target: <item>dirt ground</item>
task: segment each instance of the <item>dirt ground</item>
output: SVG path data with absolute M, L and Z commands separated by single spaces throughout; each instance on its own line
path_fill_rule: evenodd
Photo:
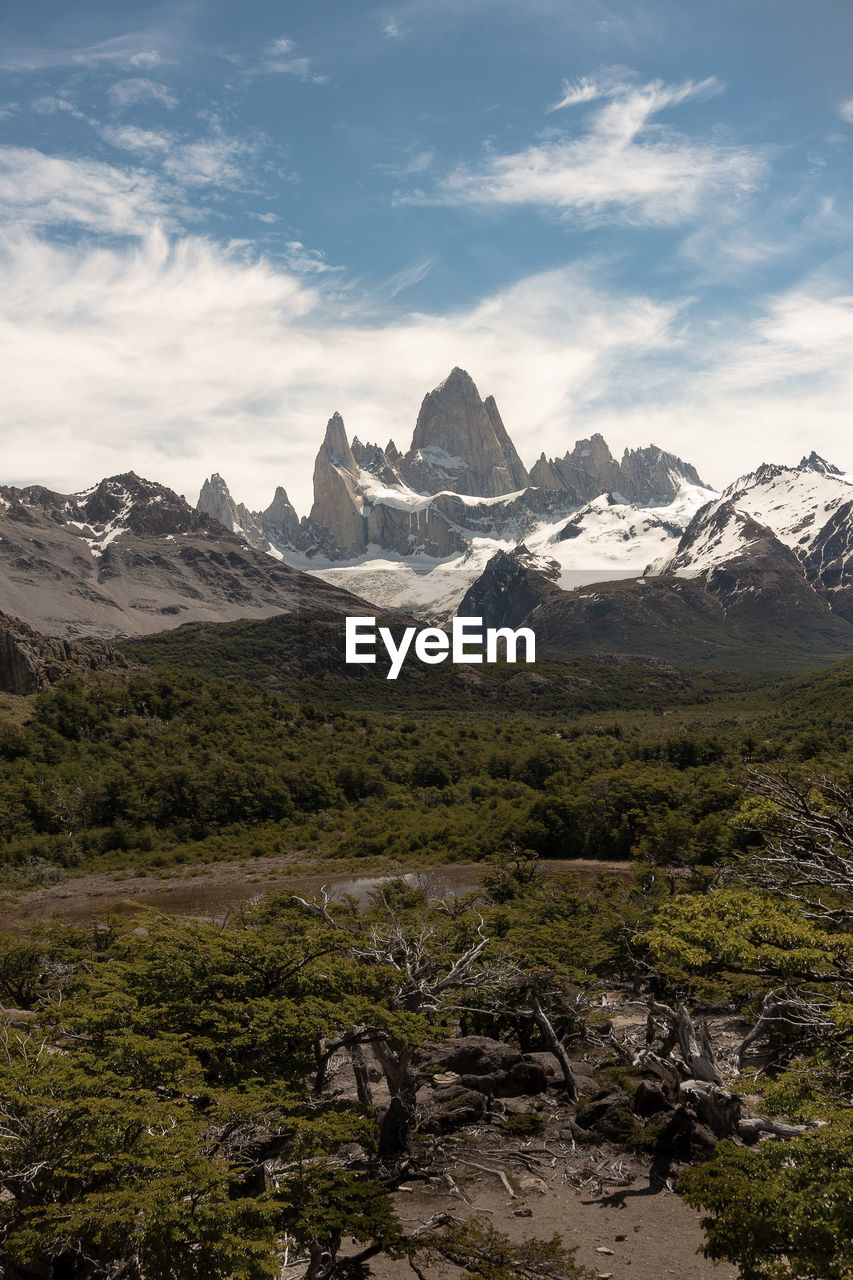
M 543 1170 L 526 1181 L 545 1185 L 528 1190 L 521 1189 L 526 1179 L 510 1169 L 509 1180 L 518 1190 L 512 1200 L 497 1177 L 459 1166 L 454 1173 L 459 1191 L 470 1203 L 437 1188 L 398 1195 L 397 1211 L 404 1226 L 413 1230 L 436 1213 L 445 1212 L 461 1218 L 475 1212 L 519 1242 L 533 1236 L 548 1238 L 558 1232 L 568 1247 L 577 1247 L 576 1260 L 598 1276 L 619 1280 L 658 1280 L 665 1275 L 684 1280 L 733 1280 L 738 1270 L 727 1264 L 714 1264 L 697 1252 L 704 1239 L 698 1215 L 671 1191 L 650 1187 L 648 1179 L 638 1168 L 625 1172 L 626 1182 L 593 1181 L 582 1187 L 575 1186 L 562 1159 L 550 1170 Z M 372 1265 L 376 1280 L 414 1280 L 407 1261 L 380 1260 Z M 423 1268 L 431 1280 L 454 1280 L 459 1272 L 451 1266 Z M 587 1172 L 581 1162 L 578 1177 Z
M 334 895 L 353 894 L 361 903 L 384 877 L 401 875 L 428 881 L 430 892 L 438 896 L 464 892 L 477 886 L 488 867 L 487 863 L 454 864 L 421 869 L 355 862 L 345 866 L 333 862 L 319 871 L 308 873 L 297 853 L 258 859 L 245 859 L 141 873 L 133 870 L 68 874 L 54 881 L 20 891 L 7 890 L 0 898 L 0 928 L 13 928 L 29 921 L 50 916 L 73 919 L 152 908 L 172 914 L 221 917 L 254 897 L 270 893 L 293 892 L 301 895 L 317 893 L 323 885 Z M 630 864 L 584 860 L 544 862 L 544 874 L 575 873 L 581 883 L 592 883 L 603 873 L 630 876 Z
M 698 1251 L 705 1240 L 699 1217 L 672 1189 L 678 1166 L 666 1184 L 650 1180 L 651 1155 L 634 1152 L 591 1134 L 588 1140 L 576 1139 L 569 1120 L 575 1109 L 550 1087 L 545 1095 L 492 1101 L 488 1117 L 470 1126 L 431 1138 L 422 1133 L 418 1162 L 432 1177 L 405 1182 L 396 1196 L 396 1209 L 402 1226 L 411 1233 L 441 1213 L 461 1220 L 476 1215 L 519 1242 L 535 1237 L 547 1239 L 558 1233 L 566 1247 L 576 1249 L 575 1261 L 601 1280 L 659 1280 L 670 1275 L 681 1280 L 735 1280 L 737 1269 L 727 1264 L 714 1264 Z M 609 997 L 620 1038 L 644 1027 L 643 1011 L 623 1002 L 623 992 Z M 407 1260 L 381 1258 L 370 1262 L 375 1280 L 416 1280 Z M 332 1094 L 354 1097 L 354 1079 L 343 1055 L 332 1063 Z M 416 1261 L 426 1280 L 458 1280 L 460 1269 L 443 1262 L 428 1262 L 419 1256 Z M 543 1131 L 523 1139 L 511 1131 L 513 1116 L 536 1116 Z M 720 1020 L 713 1031 L 725 1048 L 740 1039 L 734 1020 Z M 429 1116 L 439 1096 L 429 1081 L 418 1092 L 419 1115 Z M 388 1104 L 387 1089 L 377 1069 L 372 1071 L 374 1101 L 381 1107 Z M 604 1081 L 578 1076 L 582 1099 L 594 1093 Z M 594 1050 L 590 1058 L 571 1063 L 576 1072 L 594 1065 L 601 1052 Z

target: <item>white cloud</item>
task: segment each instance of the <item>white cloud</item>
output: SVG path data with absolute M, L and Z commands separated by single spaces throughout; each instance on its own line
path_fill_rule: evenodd
M 25 233 L 7 241 L 0 263 L 0 338 L 7 353 L 0 471 L 67 489 L 130 467 L 193 495 L 205 474 L 220 469 L 245 501 L 266 504 L 276 483 L 283 483 L 303 510 L 308 507 L 311 465 L 329 414 L 339 407 L 352 433 L 407 443 L 422 395 L 459 362 L 469 368 L 484 390 L 496 393 L 524 451 L 536 453 L 551 432 L 557 446 L 571 397 L 603 360 L 664 344 L 673 309 L 638 298 L 597 296 L 581 274 L 563 270 L 538 276 L 452 315 L 383 316 L 334 288 L 319 289 L 290 269 L 280 270 L 193 238 L 171 242 L 154 232 L 134 250 L 82 250 L 43 243 Z
M 430 257 L 414 264 L 395 273 L 385 284 L 385 289 L 392 298 L 409 288 L 413 287 L 426 277 L 434 264 L 436 258 Z
M 838 106 L 838 113 L 842 119 L 849 123 L 853 123 L 853 98 L 841 102 Z
M 658 375 L 654 388 L 639 383 L 634 404 L 604 405 L 588 416 L 588 426 L 619 442 L 635 443 L 649 437 L 691 460 L 710 483 L 720 487 L 764 461 L 794 463 L 813 449 L 847 471 L 853 471 L 849 416 L 853 395 L 853 369 L 849 357 L 853 335 L 853 297 L 837 294 L 824 281 L 811 280 L 763 301 L 762 311 L 750 325 L 728 317 L 714 329 L 685 335 L 681 361 Z
M 60 95 L 43 95 L 33 101 L 31 105 L 34 112 L 43 115 L 51 115 L 64 113 L 81 120 L 87 121 L 87 117 L 68 97 Z
M 91 45 L 52 49 L 33 47 L 25 48 L 10 46 L 0 57 L 0 68 L 20 72 L 67 67 L 96 67 L 103 64 L 116 63 L 135 68 L 150 68 L 159 64 L 162 60 L 161 54 L 156 50 L 147 46 L 151 36 L 143 33 L 130 33 Z
M 605 91 L 599 83 L 586 77 L 582 77 L 573 81 L 563 79 L 562 90 L 562 97 L 550 107 L 548 111 L 556 111 L 566 107 L 590 102 L 601 98 Z
M 101 136 L 114 147 L 149 155 L 171 151 L 175 141 L 173 135 L 144 129 L 130 125 L 122 126 L 105 126 L 101 131 Z
M 155 101 L 170 109 L 177 106 L 177 99 L 164 85 L 146 78 L 129 78 L 111 85 L 107 92 L 112 106 L 117 110 L 123 110 L 144 101 Z
M 327 83 L 328 77 L 314 72 L 310 58 L 296 54 L 294 41 L 287 37 L 280 37 L 269 42 L 264 50 L 259 69 L 267 73 L 292 75 L 302 80 L 318 84 Z
M 659 113 L 692 99 L 703 99 L 721 91 L 720 83 L 713 79 L 668 86 L 657 80 L 642 86 L 619 85 L 607 91 L 610 99 L 595 112 L 586 133 L 545 141 L 517 153 L 488 155 L 479 165 L 459 167 L 442 180 L 434 192 L 416 197 L 417 202 L 484 206 L 531 204 L 549 208 L 591 224 L 616 219 L 636 224 L 675 225 L 697 218 L 724 197 L 729 204 L 755 188 L 766 172 L 766 159 L 754 148 L 729 146 L 713 139 L 697 141 L 654 122 Z
M 75 224 L 96 233 L 141 235 L 157 220 L 172 226 L 171 208 L 164 200 L 152 176 L 134 169 L 125 170 L 94 160 L 70 160 L 49 156 L 30 148 L 0 147 L 0 214 L 9 228 L 38 227 Z
M 133 125 L 105 126 L 99 130 L 102 139 L 118 150 L 133 154 L 134 164 L 121 166 L 90 159 L 68 159 L 45 154 L 32 148 L 0 146 L 0 217 L 10 231 L 25 228 L 54 229 L 74 225 L 92 234 L 141 236 L 157 224 L 173 231 L 198 216 L 192 207 L 193 193 L 212 187 L 246 190 L 252 166 L 265 142 L 262 138 L 233 138 L 223 133 L 214 120 L 211 134 L 203 139 L 184 140 L 169 132 L 143 129 Z
M 214 186 L 242 190 L 249 180 L 249 161 L 257 157 L 263 145 L 263 138 L 235 138 L 224 133 L 214 120 L 212 134 L 200 139 L 181 138 L 173 132 L 144 129 L 134 125 L 105 126 L 100 129 L 101 137 L 117 149 L 133 152 L 150 166 L 149 170 L 165 195 L 170 191 L 175 198 L 182 193 L 185 199 L 193 189 Z
M 292 240 L 287 242 L 285 246 L 284 259 L 289 269 L 299 275 L 320 275 L 332 272 L 340 272 L 344 269 L 328 263 L 322 251 L 308 248 L 298 240 Z
M 161 64 L 162 59 L 159 53 L 155 50 L 142 50 L 128 57 L 127 61 L 127 65 L 134 68 L 152 68 Z

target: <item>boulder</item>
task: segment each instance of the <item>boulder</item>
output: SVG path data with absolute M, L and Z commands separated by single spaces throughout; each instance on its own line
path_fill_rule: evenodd
M 467 1036 L 443 1043 L 422 1045 L 418 1053 L 418 1062 L 422 1070 L 433 1073 L 437 1070 L 456 1072 L 461 1086 L 495 1097 L 507 1097 L 544 1092 L 547 1087 L 547 1074 L 538 1062 L 527 1060 L 521 1051 L 500 1041 L 480 1036 Z
M 647 1081 L 643 1080 L 640 1084 L 634 1096 L 633 1103 L 633 1109 L 637 1115 L 647 1118 L 671 1108 L 671 1103 L 667 1098 L 661 1084 L 655 1081 Z
M 467 1088 L 460 1084 L 456 1084 L 435 1090 L 430 1099 L 428 1116 L 421 1127 L 425 1132 L 437 1132 L 465 1126 L 476 1122 L 484 1116 L 487 1104 L 485 1095 L 480 1091 Z

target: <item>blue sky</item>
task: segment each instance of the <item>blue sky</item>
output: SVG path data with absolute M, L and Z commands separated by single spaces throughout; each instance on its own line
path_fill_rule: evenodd
M 401 0 L 382 5 L 346 0 L 277 4 L 246 3 L 8 5 L 0 21 L 0 312 L 4 357 L 0 481 L 75 488 L 129 467 L 195 496 L 204 475 L 218 469 L 249 505 L 267 505 L 278 482 L 305 511 L 314 454 L 331 411 L 341 410 L 351 436 L 407 446 L 422 395 L 459 363 L 496 399 L 524 460 L 565 451 L 578 438 L 600 429 L 615 450 L 653 441 L 690 459 L 718 487 L 764 460 L 794 461 L 813 447 L 853 470 L 849 425 L 853 394 L 853 64 L 853 8 L 844 0 L 648 0 Z

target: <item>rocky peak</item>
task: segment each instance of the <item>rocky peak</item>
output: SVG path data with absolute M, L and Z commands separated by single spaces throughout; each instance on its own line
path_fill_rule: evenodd
M 218 473 L 215 473 L 203 483 L 197 504 L 197 509 L 208 514 L 230 530 L 236 529 L 238 522 L 237 505 L 232 497 L 225 481 Z
M 613 493 L 625 501 L 639 505 L 664 505 L 672 501 L 684 483 L 705 487 L 694 467 L 655 445 L 624 451 L 621 463 L 617 462 L 600 433 L 594 433 L 590 438 L 579 440 L 563 458 L 547 459 L 543 453 L 531 472 L 531 481 L 538 486 L 565 493 L 576 501 L 587 502 L 603 493 Z
M 206 515 L 193 510 L 184 498 L 165 486 L 144 479 L 131 472 L 103 479 L 91 492 L 74 496 L 78 516 L 99 535 L 112 534 L 113 538 L 121 530 L 128 530 L 136 534 L 157 536 L 182 533 L 194 530 L 206 522 Z
M 265 529 L 268 523 L 274 532 L 278 532 L 286 540 L 292 541 L 297 535 L 300 528 L 300 521 L 295 509 L 291 503 L 285 490 L 282 486 L 277 486 L 273 499 L 269 506 L 262 514 L 262 519 Z
M 465 370 L 455 367 L 446 380 L 424 398 L 417 420 L 410 449 L 399 468 L 405 481 L 419 492 L 435 494 L 445 489 L 468 495 L 497 496 L 526 487 L 528 475 L 503 425 L 493 398 L 488 405 L 484 403 L 473 380 Z
M 357 437 L 352 441 L 352 453 L 358 467 L 371 473 L 381 480 L 383 484 L 391 486 L 400 484 L 400 477 L 394 463 L 385 450 L 376 444 L 361 444 Z
M 822 474 L 840 476 L 843 474 L 840 469 L 823 458 L 813 450 L 808 456 L 804 456 L 800 461 L 798 469 L 805 470 L 811 470 Z
M 336 466 L 342 467 L 353 475 L 357 475 L 358 467 L 348 440 L 343 419 L 339 412 L 335 412 L 328 422 L 321 452 L 325 451 L 327 459 Z
M 666 505 L 674 499 L 684 483 L 707 488 L 695 468 L 681 459 L 651 443 L 648 447 L 631 450 L 625 449 L 621 464 L 623 491 L 630 495 L 631 501 L 648 505 Z
M 557 562 L 535 555 L 522 543 L 509 552 L 499 551 L 489 560 L 482 574 L 465 595 L 458 609 L 458 616 L 481 617 L 486 627 L 517 627 L 537 606 L 563 594 L 553 580 L 559 577 L 560 568 Z
M 339 413 L 335 413 L 329 421 L 324 440 L 316 458 L 314 472 L 314 501 L 309 518 L 327 552 L 359 555 L 367 546 L 367 534 L 363 498 L 358 482 L 359 468 L 348 441 L 343 420 Z

